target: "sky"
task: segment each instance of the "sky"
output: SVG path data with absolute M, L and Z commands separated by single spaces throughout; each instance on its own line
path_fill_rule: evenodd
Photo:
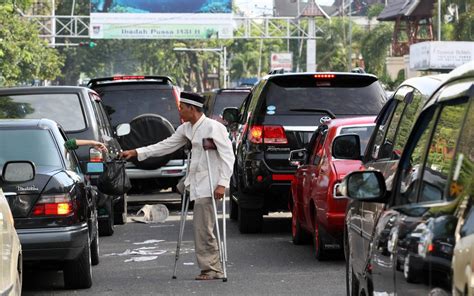
M 234 4 L 238 6 L 242 10 L 252 15 L 258 16 L 259 15 L 267 14 L 267 15 L 272 13 L 273 0 L 234 0 Z M 334 0 L 315 0 L 320 5 L 332 5 L 334 2 Z

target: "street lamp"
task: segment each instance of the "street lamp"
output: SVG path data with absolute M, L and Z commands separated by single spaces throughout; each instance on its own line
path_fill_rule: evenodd
M 223 84 L 224 88 L 227 88 L 227 58 L 226 46 L 223 47 L 217 48 L 196 48 L 176 47 L 172 49 L 175 51 L 185 51 L 206 52 L 213 52 L 218 54 L 220 58 L 220 63 L 222 66 L 224 74 L 223 73 L 223 77 L 224 83 Z

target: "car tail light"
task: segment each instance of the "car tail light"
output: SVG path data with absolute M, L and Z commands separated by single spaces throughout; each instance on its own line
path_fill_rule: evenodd
M 145 78 L 145 76 L 115 76 L 114 75 L 113 80 L 140 80 Z
M 45 195 L 41 196 L 39 200 L 33 209 L 33 216 L 63 216 L 71 214 L 73 211 L 73 206 L 69 194 L 65 194 Z
M 263 139 L 263 143 L 268 144 L 287 144 L 288 142 L 285 132 L 284 128 L 282 126 L 272 125 L 268 125 L 260 126 L 262 125 L 251 126 L 250 132 L 250 136 L 249 140 L 253 143 L 257 144 L 261 144 Z
M 93 148 L 90 148 L 89 152 L 90 162 L 102 162 L 103 160 L 103 156 L 101 151 L 97 149 Z

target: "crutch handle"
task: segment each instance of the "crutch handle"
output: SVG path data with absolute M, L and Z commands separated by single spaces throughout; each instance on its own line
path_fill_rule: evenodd
M 203 149 L 206 150 L 217 150 L 217 148 L 215 144 L 213 139 L 211 138 L 203 138 L 203 143 L 202 141 Z

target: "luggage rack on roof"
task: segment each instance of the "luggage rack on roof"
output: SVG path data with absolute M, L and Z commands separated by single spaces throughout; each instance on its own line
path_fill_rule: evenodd
M 95 78 L 90 80 L 87 85 L 90 87 L 97 85 L 108 83 L 120 82 L 129 81 L 151 81 L 159 83 L 167 84 L 171 84 L 173 83 L 171 78 L 167 76 L 156 76 L 136 75 L 119 75 L 115 76 L 99 78 Z

